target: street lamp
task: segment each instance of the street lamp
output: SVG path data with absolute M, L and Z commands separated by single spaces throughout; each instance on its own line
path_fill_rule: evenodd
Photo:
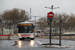
M 52 19 L 54 18 L 50 18 L 50 36 L 49 34 L 50 38 L 49 37 L 50 41 L 50 45 L 51 45 L 51 41 L 52 33 Z M 52 9 L 60 8 L 58 7 L 53 7 L 55 5 L 50 6 L 52 7 L 45 7 L 46 8 L 51 9 L 52 12 L 54 10 Z M 60 42 L 59 41 L 59 43 L 60 43 Z
M 53 8 L 54 5 L 50 6 L 52 7 L 46 7 L 45 5 L 45 8 L 51 9 L 53 12 L 53 9 L 61 8 L 59 7 L 55 7 Z
M 30 9 L 30 22 L 31 20 L 31 7 Z
M 35 28 L 37 31 L 36 22 L 36 17 L 41 17 L 39 16 L 32 16 L 35 17 Z

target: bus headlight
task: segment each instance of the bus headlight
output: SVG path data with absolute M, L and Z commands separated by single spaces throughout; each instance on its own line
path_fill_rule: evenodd
M 22 34 L 17 34 L 20 36 Z
M 31 36 L 34 36 L 34 34 L 31 34 Z

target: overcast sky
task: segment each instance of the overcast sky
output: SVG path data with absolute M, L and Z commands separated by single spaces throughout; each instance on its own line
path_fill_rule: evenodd
M 9 9 L 10 10 L 14 8 L 24 9 L 25 10 L 29 13 L 30 11 L 30 7 L 32 10 L 31 11 L 31 15 L 36 16 L 40 16 L 38 15 L 43 16 L 47 15 L 47 11 L 48 12 L 52 10 L 45 8 L 45 6 L 50 7 L 52 6 L 50 5 L 54 5 L 54 7 L 61 7 L 58 9 L 53 10 L 54 13 L 57 13 L 55 12 L 60 13 L 64 12 L 68 14 L 73 13 L 75 14 L 75 0 L 0 0 L 0 13 L 1 13 L 6 10 Z

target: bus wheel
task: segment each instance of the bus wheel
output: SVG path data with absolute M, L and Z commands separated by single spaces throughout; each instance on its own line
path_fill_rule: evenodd
M 31 38 L 31 40 L 34 40 L 34 38 Z
M 22 40 L 22 38 L 19 38 L 19 40 Z

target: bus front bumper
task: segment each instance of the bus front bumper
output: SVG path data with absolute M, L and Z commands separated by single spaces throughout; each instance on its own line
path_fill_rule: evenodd
M 19 38 L 24 38 L 29 39 L 30 38 L 34 38 L 36 37 L 32 35 L 30 36 L 19 36 Z

